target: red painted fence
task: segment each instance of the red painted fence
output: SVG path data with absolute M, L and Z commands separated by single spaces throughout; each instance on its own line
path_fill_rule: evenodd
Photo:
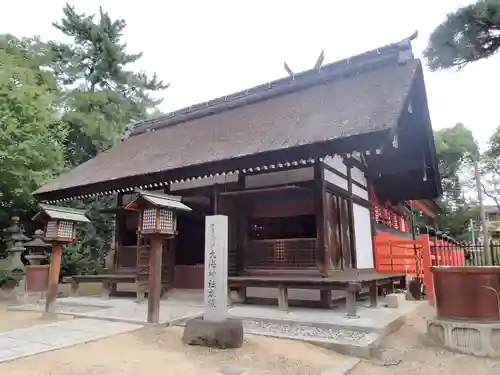
M 465 251 L 458 246 L 430 236 L 426 234 L 421 236 L 416 240 L 405 239 L 383 232 L 378 232 L 374 239 L 375 243 L 375 262 L 377 272 L 391 274 L 405 274 L 410 278 L 423 277 L 424 284 L 430 303 L 434 306 L 434 284 L 433 275 L 429 268 L 433 266 L 461 266 L 465 265 Z

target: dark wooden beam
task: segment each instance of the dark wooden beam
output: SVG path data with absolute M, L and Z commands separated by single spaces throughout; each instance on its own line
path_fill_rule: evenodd
M 351 255 L 352 265 L 353 268 L 357 268 L 356 244 L 355 237 L 355 231 L 353 209 L 353 193 L 352 189 L 353 185 L 352 172 L 352 165 L 347 164 L 347 172 L 348 192 L 349 196 L 348 203 L 348 208 L 349 230 L 349 235 Z
M 375 239 L 377 231 L 376 230 L 375 225 L 375 221 L 372 214 L 373 207 L 370 207 L 370 222 L 372 241 L 372 255 L 373 257 L 374 267 L 376 267 L 376 252 Z M 370 179 L 368 177 L 367 180 L 368 192 L 370 201 L 373 199 L 374 195 L 373 186 Z
M 325 186 L 327 190 L 334 194 L 346 199 L 352 199 L 353 202 L 370 209 L 372 205 L 370 201 L 355 195 L 354 194 L 350 195 L 348 191 L 342 188 L 327 181 L 325 181 Z
M 242 190 L 222 192 L 219 194 L 225 196 L 243 195 L 259 193 L 276 192 L 277 192 L 285 190 L 308 190 L 307 188 L 296 185 L 282 185 L 280 186 L 275 186 L 263 188 L 248 189 Z
M 422 175 L 425 168 L 425 162 L 424 158 L 420 155 L 411 155 L 403 153 L 399 153 L 396 157 L 391 158 L 385 157 L 380 157 L 374 165 L 375 170 L 378 174 L 385 175 L 395 175 L 411 171 L 421 171 Z
M 215 184 L 213 186 L 213 213 L 214 215 L 218 215 L 219 211 L 219 196 L 220 192 L 219 185 Z
M 120 239 L 122 227 L 125 223 L 124 224 L 125 217 L 122 215 L 115 215 L 114 220 L 115 223 L 114 228 L 114 241 L 113 246 L 114 244 L 113 259 L 113 266 L 115 269 L 118 268 L 118 255 L 120 246 L 121 238 Z M 123 207 L 123 203 L 124 193 L 118 193 L 116 200 L 116 207 Z
M 357 150 L 369 150 L 373 152 L 388 143 L 389 131 L 382 131 L 321 142 L 273 151 L 264 152 L 256 154 L 196 165 L 176 168 L 166 171 L 130 176 L 114 180 L 102 181 L 97 183 L 39 194 L 35 198 L 42 200 L 52 200 L 119 189 L 126 187 L 154 184 L 160 181 L 173 181 L 191 177 L 203 176 L 212 174 L 246 169 L 281 163 L 322 157 L 328 155 L 347 153 Z
M 316 263 L 319 270 L 322 275 L 327 276 L 329 269 L 329 255 L 327 247 L 325 245 L 325 227 L 324 204 L 326 191 L 324 181 L 324 171 L 322 163 L 317 162 L 314 166 L 314 176 L 316 184 L 314 192 L 315 210 L 317 234 L 316 245 Z
M 244 271 L 245 265 L 245 257 L 248 239 L 248 225 L 246 201 L 244 196 L 236 196 L 236 206 L 237 204 L 236 213 L 237 235 L 237 244 L 236 263 L 237 273 L 240 274 Z M 242 173 L 238 177 L 238 189 L 245 189 L 245 177 Z

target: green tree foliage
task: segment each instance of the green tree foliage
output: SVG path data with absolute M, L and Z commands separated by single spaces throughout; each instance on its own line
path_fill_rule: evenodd
M 471 131 L 466 128 L 463 124 L 459 123 L 450 128 L 446 128 L 435 132 L 435 140 L 438 157 L 439 169 L 442 181 L 444 198 L 448 200 L 458 200 L 462 197 L 463 193 L 460 177 L 464 167 L 470 165 L 473 155 L 477 153 L 478 148 Z
M 59 97 L 55 77 L 46 65 L 50 60 L 47 46 L 36 39 L 20 39 L 7 35 L 0 35 L 0 223 L 6 223 L 10 216 L 19 215 L 23 220 L 29 215 L 34 203 L 31 193 L 36 188 L 59 173 L 64 168 L 64 157 L 63 144 L 66 134 L 65 125 L 59 119 L 56 111 Z
M 477 154 L 478 148 L 471 131 L 466 128 L 463 124 L 459 123 L 450 128 L 446 128 L 435 132 L 435 138 L 440 172 L 442 180 L 443 190 L 443 195 L 439 203 L 444 212 L 437 219 L 437 228 L 446 232 L 453 237 L 460 240 L 469 238 L 467 233 L 470 219 L 476 220 L 478 216 L 478 208 L 476 203 L 467 198 L 466 190 L 469 184 L 469 177 L 467 172 L 470 168 L 473 156 Z
M 143 54 L 129 54 L 126 50 L 126 44 L 121 41 L 126 24 L 122 19 L 114 20 L 101 8 L 98 17 L 77 12 L 73 6 L 66 5 L 63 10 L 64 15 L 61 21 L 54 24 L 63 34 L 73 40 L 72 44 L 53 43 L 55 71 L 66 92 L 65 103 L 67 109 L 63 118 L 70 128 L 67 144 L 68 159 L 74 166 L 93 157 L 101 150 L 106 149 L 114 144 L 123 136 L 126 124 L 146 117 L 149 110 L 153 109 L 162 101 L 153 98 L 153 92 L 167 88 L 154 74 L 150 79 L 144 72 L 137 73 L 126 68 L 141 58 Z
M 126 44 L 122 42 L 122 35 L 127 23 L 121 19 L 114 20 L 101 9 L 98 15 L 87 15 L 76 11 L 74 7 L 66 5 L 63 10 L 63 18 L 53 25 L 71 40 L 70 44 L 52 42 L 53 60 L 52 66 L 63 92 L 62 101 L 63 112 L 62 121 L 68 126 L 68 134 L 65 140 L 66 161 L 73 167 L 94 157 L 101 151 L 111 147 L 124 136 L 127 125 L 137 120 L 145 118 L 161 101 L 154 98 L 154 92 L 168 88 L 154 75 L 150 78 L 143 72 L 135 72 L 129 69 L 130 65 L 138 61 L 143 54 L 131 54 L 127 52 Z M 99 210 L 114 203 L 114 198 L 99 198 L 73 203 L 77 207 L 90 209 L 91 224 L 87 224 L 79 228 L 77 240 L 74 245 L 67 247 L 63 261 L 63 274 L 86 273 L 100 272 L 104 265 L 104 259 L 110 247 L 112 222 L 100 214 Z
M 489 57 L 498 51 L 500 47 L 500 0 L 480 0 L 474 4 L 461 8 L 454 12 L 449 14 L 444 22 L 436 27 L 430 37 L 429 42 L 424 54 L 428 61 L 431 70 L 445 69 L 452 67 L 462 68 L 469 63 Z
M 103 198 L 88 199 L 81 201 L 76 201 L 72 202 L 72 207 L 86 210 L 89 219 L 91 223 L 77 225 L 77 238 L 75 242 L 65 247 L 61 269 L 61 277 L 69 275 L 80 274 L 97 274 L 103 272 L 105 268 L 105 258 L 110 248 L 110 242 L 112 238 L 112 221 L 111 217 L 103 215 L 99 210 L 103 207 L 110 207 L 116 203 L 114 197 L 101 197 Z
M 481 170 L 483 190 L 484 194 L 493 201 L 500 211 L 500 125 L 490 138 L 486 152 L 483 155 L 481 165 Z

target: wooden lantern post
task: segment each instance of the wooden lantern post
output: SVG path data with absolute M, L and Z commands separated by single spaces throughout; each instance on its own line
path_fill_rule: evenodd
M 159 323 L 159 318 L 160 299 L 161 289 L 163 239 L 172 239 L 177 233 L 177 213 L 180 211 L 191 211 L 191 208 L 182 203 L 180 197 L 165 194 L 155 193 L 136 189 L 137 195 L 126 207 L 126 209 L 137 210 L 140 216 L 138 231 L 140 236 L 150 239 L 149 266 L 148 289 L 148 306 L 147 323 Z
M 73 242 L 76 237 L 76 222 L 90 222 L 85 215 L 85 211 L 64 207 L 40 204 L 41 211 L 32 220 L 45 222 L 44 236 L 44 240 L 52 244 L 52 251 L 46 296 L 45 314 L 51 314 L 55 313 L 55 303 L 58 292 L 58 287 L 62 257 L 62 246 Z

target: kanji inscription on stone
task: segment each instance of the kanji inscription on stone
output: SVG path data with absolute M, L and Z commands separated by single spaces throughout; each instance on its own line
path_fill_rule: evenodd
M 204 319 L 212 321 L 223 321 L 227 319 L 227 280 L 228 272 L 227 268 L 228 234 L 228 220 L 227 216 L 221 215 L 206 216 L 205 251 L 205 263 L 204 296 L 205 306 L 204 315 Z

